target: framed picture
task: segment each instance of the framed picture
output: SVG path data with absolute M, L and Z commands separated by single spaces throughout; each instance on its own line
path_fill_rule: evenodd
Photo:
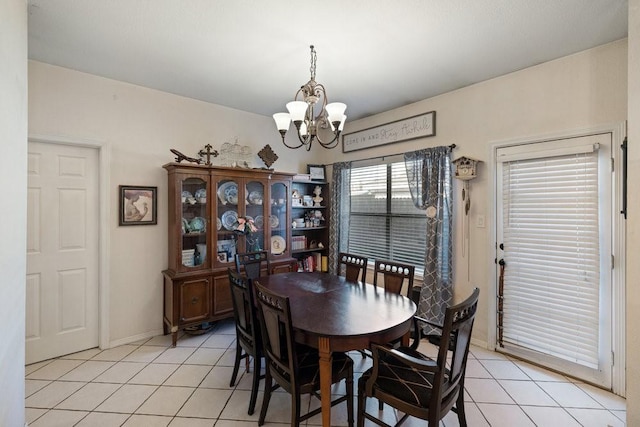
M 122 185 L 119 188 L 120 201 L 119 206 L 119 225 L 153 225 L 157 224 L 157 187 L 136 186 Z
M 219 262 L 225 263 L 228 261 L 227 256 L 228 255 L 227 252 L 221 251 L 220 250 L 217 254 L 217 258 Z
M 325 181 L 326 179 L 326 169 L 325 165 L 316 165 L 308 164 L 308 173 L 311 177 L 312 182 L 313 181 Z

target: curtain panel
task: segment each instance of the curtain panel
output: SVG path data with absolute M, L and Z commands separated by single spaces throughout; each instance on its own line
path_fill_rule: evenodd
M 452 285 L 452 219 L 451 148 L 443 146 L 414 151 L 405 154 L 405 165 L 412 198 L 415 206 L 425 211 L 427 218 L 425 234 L 427 243 L 425 249 L 424 272 L 424 283 L 421 289 L 417 314 L 435 323 L 442 324 L 446 307 L 450 305 L 453 296 Z M 428 327 L 425 332 L 438 334 L 437 330 L 430 331 Z
M 351 162 L 340 162 L 333 164 L 332 175 L 332 190 L 330 193 L 330 216 L 331 218 L 329 232 L 329 271 L 333 274 L 338 274 L 337 270 L 338 256 L 341 251 L 346 251 L 348 245 L 349 229 L 350 197 L 350 180 Z

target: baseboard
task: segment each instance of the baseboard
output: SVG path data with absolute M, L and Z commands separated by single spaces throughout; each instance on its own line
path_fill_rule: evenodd
M 471 340 L 471 344 L 488 350 L 493 351 L 494 349 L 489 347 L 487 342 L 486 341 L 473 338 Z
M 156 336 L 161 335 L 165 332 L 161 329 L 153 331 L 150 331 L 140 334 L 115 340 L 109 342 L 109 348 L 112 348 L 124 345 L 133 343 L 144 339 L 148 339 Z M 104 348 L 101 350 L 105 350 Z

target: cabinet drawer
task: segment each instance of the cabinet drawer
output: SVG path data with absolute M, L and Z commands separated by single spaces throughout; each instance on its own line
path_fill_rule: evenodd
M 199 279 L 180 283 L 180 296 L 179 301 L 181 302 L 180 309 L 180 322 L 185 323 L 208 319 L 211 315 L 211 283 L 209 279 Z

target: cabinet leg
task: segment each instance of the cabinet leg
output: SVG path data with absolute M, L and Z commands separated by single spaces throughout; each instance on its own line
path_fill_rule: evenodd
M 172 347 L 176 347 L 177 341 L 178 332 L 177 331 L 172 333 Z

